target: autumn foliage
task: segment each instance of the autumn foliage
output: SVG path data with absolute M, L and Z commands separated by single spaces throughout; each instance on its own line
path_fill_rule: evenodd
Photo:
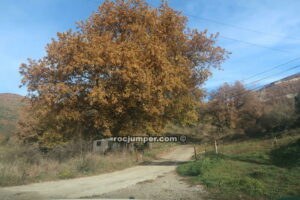
M 28 97 L 31 101 L 28 117 L 35 123 L 23 123 L 30 127 L 30 131 L 20 135 L 25 138 L 29 135 L 42 143 L 46 141 L 66 141 L 72 138 L 81 137 L 92 138 L 100 134 L 108 136 L 113 135 L 131 135 L 160 134 L 168 122 L 190 124 L 197 120 L 198 116 L 196 111 L 203 96 L 203 91 L 199 88 L 211 74 L 211 68 L 219 68 L 226 54 L 225 50 L 215 45 L 216 35 L 208 35 L 206 31 L 202 32 L 186 29 L 187 18 L 164 3 L 158 8 L 152 8 L 145 2 L 141 0 L 121 0 L 111 1 L 107 0 L 99 7 L 97 12 L 93 13 L 88 20 L 79 22 L 77 30 L 57 34 L 57 39 L 53 39 L 46 47 L 47 55 L 39 60 L 29 60 L 27 64 L 22 64 L 19 71 L 23 77 L 22 85 L 28 87 Z
M 258 118 L 262 115 L 264 108 L 262 103 L 254 92 L 247 89 L 244 86 L 241 82 L 236 82 L 232 85 L 225 83 L 216 90 L 212 92 L 211 91 L 210 100 L 208 103 L 208 109 L 207 114 L 210 116 L 212 124 L 216 126 L 221 133 L 224 129 L 236 129 L 245 130 L 250 127 L 255 126 Z
M 205 114 L 204 115 L 207 122 L 215 127 L 217 137 L 223 136 L 229 133 L 244 133 L 248 136 L 253 137 L 266 137 L 280 135 L 284 134 L 288 130 L 294 129 L 299 127 L 299 112 L 297 115 L 297 110 L 299 102 L 296 97 L 295 99 L 290 99 L 285 95 L 278 98 L 269 99 L 273 93 L 268 94 L 268 99 L 262 98 L 261 91 L 248 90 L 241 82 L 236 82 L 232 84 L 225 83 L 216 90 L 211 92 L 209 101 L 207 102 Z M 272 88 L 266 88 L 270 91 Z M 280 88 L 277 85 L 276 89 Z

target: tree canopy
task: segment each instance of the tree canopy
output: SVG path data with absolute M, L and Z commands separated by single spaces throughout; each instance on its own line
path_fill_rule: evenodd
M 216 90 L 210 93 L 210 99 L 208 105 L 208 109 L 207 113 L 211 118 L 212 124 L 216 126 L 221 132 L 224 128 L 235 129 L 246 129 L 250 126 L 256 123 L 257 118 L 262 114 L 262 104 L 257 97 L 257 95 L 249 90 L 246 89 L 242 83 L 237 81 L 232 85 L 225 83 Z
M 28 88 L 28 97 L 31 103 L 28 117 L 37 119 L 38 123 L 22 123 L 30 127 L 29 133 L 23 133 L 24 138 L 28 135 L 41 141 L 62 140 L 67 140 L 81 135 L 85 137 L 94 136 L 100 133 L 107 136 L 116 135 L 148 135 L 161 133 L 167 123 L 172 122 L 184 124 L 190 124 L 197 120 L 198 115 L 196 111 L 204 95 L 201 86 L 211 74 L 211 68 L 219 68 L 227 53 L 223 48 L 215 45 L 216 35 L 208 35 L 207 31 L 188 30 L 187 25 L 187 18 L 164 3 L 158 8 L 150 7 L 144 0 L 118 0 L 114 1 L 106 0 L 87 20 L 79 22 L 77 30 L 57 34 L 57 38 L 46 46 L 46 56 L 38 60 L 29 59 L 27 63 L 21 64 L 20 72 L 23 77 L 22 84 Z

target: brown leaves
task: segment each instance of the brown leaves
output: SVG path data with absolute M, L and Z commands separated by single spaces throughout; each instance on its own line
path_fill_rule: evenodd
M 209 107 L 208 109 L 208 113 L 212 118 L 212 124 L 216 126 L 221 130 L 225 128 L 237 128 L 246 129 L 246 126 L 250 124 L 255 122 L 262 113 L 262 104 L 254 93 L 246 89 L 241 82 L 237 82 L 230 86 L 227 82 L 221 86 L 215 91 L 211 92 L 210 100 L 208 103 Z
M 210 67 L 219 68 L 226 52 L 224 49 L 215 46 L 215 36 L 206 37 L 206 32 L 200 33 L 194 30 L 186 34 L 186 18 L 163 3 L 160 8 L 152 8 L 143 0 L 113 1 L 106 0 L 88 20 L 78 23 L 79 30 L 75 32 L 58 33 L 58 39 L 53 41 L 47 47 L 47 55 L 41 60 L 21 65 L 22 83 L 28 87 L 29 96 L 36 97 L 33 103 L 47 107 L 44 117 L 55 115 L 61 116 L 58 121 L 54 118 L 48 119 L 54 124 L 64 122 L 66 126 L 62 129 L 72 129 L 76 124 L 80 123 L 83 135 L 88 135 L 94 129 L 94 133 L 108 135 L 149 134 L 160 133 L 168 121 L 175 121 L 189 124 L 196 120 L 197 116 L 195 112 L 203 93 L 195 92 L 210 75 Z M 60 134 L 64 135 L 64 131 L 60 130 Z

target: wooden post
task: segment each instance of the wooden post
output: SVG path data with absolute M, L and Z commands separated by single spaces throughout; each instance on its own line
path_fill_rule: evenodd
M 218 150 L 217 141 L 216 139 L 214 143 L 215 149 L 215 153 L 218 154 Z
M 195 145 L 194 146 L 194 153 L 195 161 L 197 161 L 197 153 Z

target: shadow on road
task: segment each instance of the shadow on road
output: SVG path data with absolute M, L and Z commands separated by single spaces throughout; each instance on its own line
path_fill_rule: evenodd
M 182 164 L 187 163 L 187 161 L 153 161 L 149 162 L 151 161 L 148 161 L 144 162 L 138 165 L 145 166 L 176 166 Z

